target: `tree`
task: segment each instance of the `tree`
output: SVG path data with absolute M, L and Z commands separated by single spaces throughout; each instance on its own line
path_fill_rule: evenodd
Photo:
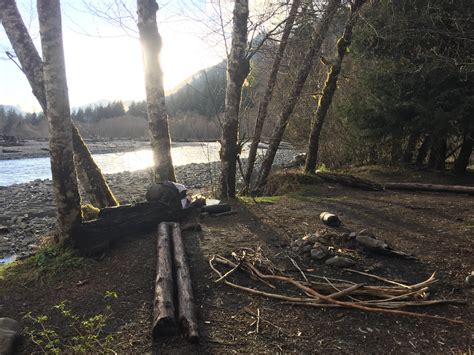
M 163 84 L 163 74 L 161 68 L 159 56 L 162 44 L 161 37 L 158 31 L 156 17 L 156 13 L 159 7 L 155 0 L 137 0 L 138 26 L 142 47 L 145 77 L 145 81 L 147 105 L 149 128 L 151 144 L 154 160 L 154 175 L 155 181 L 176 181 L 174 169 L 171 156 L 171 145 Z
M 316 167 L 319 144 L 319 140 L 322 128 L 333 97 L 336 90 L 338 77 L 341 70 L 343 60 L 352 39 L 352 29 L 357 19 L 358 11 L 365 2 L 365 0 L 352 0 L 350 3 L 350 9 L 349 16 L 343 34 L 338 40 L 336 46 L 337 52 L 337 56 L 334 63 L 330 67 L 318 104 L 309 139 L 305 165 L 305 173 L 313 173 Z
M 34 95 L 37 99 L 45 115 L 47 115 L 47 106 L 43 75 L 43 65 L 42 60 L 36 49 L 18 10 L 15 0 L 0 0 L 0 20 L 20 63 L 22 70 L 31 86 Z M 73 124 L 71 125 L 75 162 L 79 179 L 94 206 L 100 207 L 113 206 L 119 205 L 108 185 L 100 170 L 94 161 L 77 128 Z
M 307 78 L 313 66 L 314 61 L 320 50 L 329 28 L 329 26 L 340 5 L 340 0 L 329 0 L 322 16 L 315 27 L 313 40 L 310 47 L 305 55 L 304 60 L 299 70 L 291 93 L 288 101 L 284 107 L 272 134 L 269 145 L 259 172 L 257 182 L 255 186 L 255 191 L 262 191 L 266 183 L 277 151 L 290 118 L 297 103 Z
M 236 0 L 233 12 L 233 20 L 232 43 L 227 65 L 228 81 L 227 79 L 223 130 L 222 128 L 221 149 L 220 153 L 221 161 L 220 196 L 226 198 L 235 198 L 236 173 L 236 164 L 238 151 L 237 140 L 239 121 L 239 115 L 242 87 L 245 79 L 249 73 L 250 69 L 249 59 L 246 55 L 247 37 L 247 24 L 249 13 L 248 0 Z
M 67 85 L 62 37 L 60 4 L 58 0 L 38 1 L 38 13 L 42 50 L 44 61 L 43 71 L 45 92 L 47 107 L 47 116 L 49 124 L 50 136 L 51 166 L 58 218 L 58 234 L 56 238 L 56 242 L 63 243 L 69 240 L 75 230 L 81 223 L 81 207 L 73 156 L 72 133 Z
M 263 98 L 259 106 L 258 112 L 248 158 L 247 164 L 247 168 L 244 179 L 246 192 L 248 191 L 252 174 L 254 167 L 257 151 L 267 114 L 270 101 L 272 97 L 276 82 L 276 81 L 280 66 L 296 16 L 298 8 L 300 4 L 301 0 L 294 0 L 291 7 L 283 32 L 280 42 L 278 50 L 275 57 L 269 77 L 266 90 Z

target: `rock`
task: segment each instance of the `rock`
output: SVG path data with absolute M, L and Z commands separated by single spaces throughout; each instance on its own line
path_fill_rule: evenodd
M 0 318 L 0 354 L 5 355 L 15 354 L 15 348 L 20 339 L 21 328 L 19 323 L 13 319 L 7 318 Z
M 8 227 L 4 226 L 5 225 L 0 225 L 0 234 L 5 234 L 9 232 L 9 231 Z
M 383 241 L 379 240 L 367 235 L 357 235 L 355 239 L 357 243 L 370 250 L 376 251 L 380 251 L 389 250 L 391 249 L 388 244 Z
M 330 226 L 337 227 L 341 224 L 339 217 L 331 213 L 327 212 L 322 212 L 320 215 L 320 220 L 325 224 Z
M 304 247 L 303 245 L 302 252 L 305 253 L 310 252 L 312 248 L 312 245 L 305 245 Z
M 303 244 L 304 245 L 313 245 L 318 239 L 319 235 L 315 234 L 310 234 L 312 235 L 306 235 L 302 238 Z
M 358 235 L 354 232 L 350 232 L 352 233 L 349 233 L 349 238 L 354 238 Z
M 474 272 L 473 270 L 470 274 L 470 275 L 467 276 L 465 280 L 466 286 L 471 287 L 473 287 L 474 285 Z
M 319 261 L 325 259 L 328 255 L 329 257 L 329 249 L 325 246 L 324 245 L 319 243 L 315 243 L 313 247 L 310 252 L 310 255 L 313 260 L 315 260 Z
M 344 257 L 336 256 L 326 260 L 325 263 L 327 265 L 334 266 L 342 268 L 345 268 L 350 267 L 355 265 L 355 262 L 351 259 Z

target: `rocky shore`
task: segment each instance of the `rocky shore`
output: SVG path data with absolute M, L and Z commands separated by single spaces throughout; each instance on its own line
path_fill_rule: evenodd
M 51 180 L 36 180 L 28 183 L 11 185 L 6 187 L 0 186 L 0 223 L 0 263 L 5 262 L 6 258 L 24 257 L 33 253 L 38 247 L 39 239 L 53 229 L 55 225 L 55 205 Z M 124 172 L 106 175 L 112 190 L 122 204 L 137 202 L 144 199 L 146 189 L 151 180 L 151 170 L 146 170 L 131 172 Z M 220 165 L 219 161 L 205 164 L 192 164 L 176 167 L 177 179 L 192 191 L 200 191 L 204 189 L 211 191 L 218 180 Z M 277 155 L 275 163 L 279 165 L 286 163 L 292 159 L 295 153 L 289 150 L 280 150 Z

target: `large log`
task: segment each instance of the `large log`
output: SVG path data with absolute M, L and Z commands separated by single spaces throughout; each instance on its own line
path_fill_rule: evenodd
M 371 180 L 365 179 L 360 178 L 352 175 L 344 174 L 339 174 L 324 172 L 317 171 L 316 176 L 327 182 L 336 183 L 346 186 L 358 188 L 371 191 L 380 191 L 384 190 L 384 186 L 378 183 Z
M 172 335 L 176 334 L 175 309 L 173 299 L 174 288 L 173 285 L 173 278 L 171 254 L 171 243 L 168 223 L 160 223 L 158 230 L 157 253 L 157 274 L 155 284 L 155 288 L 153 312 L 153 328 L 152 333 L 154 338 L 163 335 Z
M 417 183 L 386 183 L 385 188 L 389 190 L 398 190 L 421 191 L 439 192 L 458 193 L 463 194 L 474 195 L 474 187 L 470 186 L 450 185 L 425 184 Z
M 176 278 L 178 299 L 179 321 L 191 341 L 198 341 L 199 339 L 198 327 L 196 317 L 195 305 L 192 288 L 190 272 L 187 262 L 179 224 L 174 223 L 172 227 L 172 240 L 174 255 L 174 262 L 176 273 Z
M 80 227 L 74 232 L 73 237 L 74 245 L 82 254 L 91 255 L 96 254 L 104 250 L 115 240 L 131 234 L 151 231 L 156 228 L 159 223 L 165 221 L 170 222 L 174 222 L 178 221 L 186 215 L 189 210 L 180 210 L 171 208 L 167 205 L 157 201 L 155 202 L 143 202 L 133 205 L 124 205 L 115 207 L 105 208 L 101 210 L 97 219 L 82 223 Z

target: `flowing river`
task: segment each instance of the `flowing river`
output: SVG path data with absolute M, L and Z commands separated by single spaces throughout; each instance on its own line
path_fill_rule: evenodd
M 8 186 L 13 184 L 30 182 L 36 179 L 51 179 L 50 161 L 48 156 L 47 157 L 33 158 L 6 160 L 0 160 L 0 186 Z M 152 153 L 150 149 L 145 149 L 127 152 L 98 154 L 93 154 L 94 159 L 104 174 L 111 174 L 126 171 L 134 171 L 143 169 L 153 166 Z M 172 149 L 172 158 L 175 166 L 180 166 L 193 163 L 205 163 L 219 160 L 219 154 L 220 144 L 216 142 L 203 142 L 201 143 L 181 143 L 173 144 Z M 247 157 L 248 151 L 244 150 L 243 157 Z

